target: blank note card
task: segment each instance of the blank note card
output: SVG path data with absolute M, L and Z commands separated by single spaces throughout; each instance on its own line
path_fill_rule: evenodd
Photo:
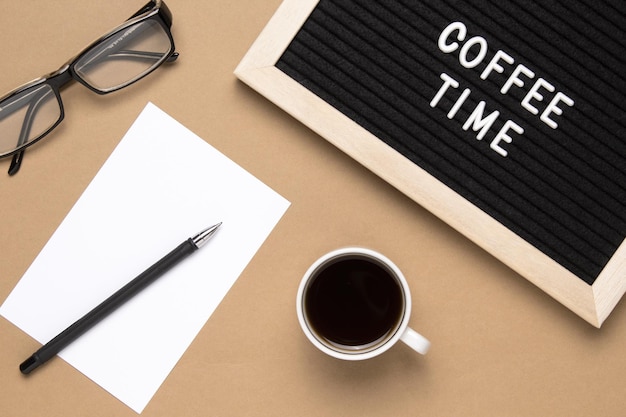
M 221 221 L 223 225 L 209 243 L 177 266 L 61 352 L 61 357 L 138 413 L 142 411 L 287 209 L 290 203 L 155 106 L 149 103 L 32 264 L 0 309 L 0 314 L 40 342 L 45 343 L 190 236 L 211 225 Z M 46 372 L 45 366 L 34 372 Z M 24 352 L 25 359 L 33 352 Z

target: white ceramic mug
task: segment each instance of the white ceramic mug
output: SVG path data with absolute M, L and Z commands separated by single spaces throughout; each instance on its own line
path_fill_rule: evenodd
M 358 247 L 347 247 L 330 252 L 318 259 L 307 271 L 302 278 L 297 295 L 297 313 L 300 324 L 307 338 L 321 351 L 335 358 L 347 360 L 361 360 L 374 357 L 386 351 L 400 340 L 419 353 L 424 354 L 428 351 L 431 342 L 408 326 L 411 310 L 412 301 L 407 281 L 397 266 L 385 256 L 372 250 Z

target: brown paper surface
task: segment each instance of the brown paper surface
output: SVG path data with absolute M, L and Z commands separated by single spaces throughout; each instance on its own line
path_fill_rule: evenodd
M 13 178 L 6 175 L 10 160 L 0 160 L 0 298 L 3 302 L 148 101 L 154 103 L 289 200 L 291 207 L 143 412 L 144 416 L 404 416 L 623 416 L 626 409 L 626 307 L 621 302 L 600 330 L 594 328 L 525 280 L 236 79 L 232 71 L 279 5 L 279 1 L 168 1 L 174 17 L 172 31 L 180 57 L 176 64 L 165 66 L 132 87 L 107 96 L 98 96 L 76 83 L 63 90 L 66 118 L 53 134 L 27 152 L 21 172 Z M 431 340 L 432 348 L 426 356 L 419 355 L 399 344 L 379 358 L 351 364 L 327 357 L 310 345 L 299 328 L 295 311 L 295 295 L 301 276 L 316 258 L 335 248 L 349 245 L 365 246 L 384 253 L 402 269 L 411 287 L 413 302 L 411 326 Z M 8 2 L 0 14 L 4 37 L 0 49 L 0 94 L 57 68 L 91 41 L 124 21 L 143 4 L 124 1 L 92 2 L 61 0 L 53 2 Z M 0 317 L 0 416 L 134 416 L 133 411 L 57 357 L 28 378 L 19 373 L 18 364 L 40 345 L 5 319 Z

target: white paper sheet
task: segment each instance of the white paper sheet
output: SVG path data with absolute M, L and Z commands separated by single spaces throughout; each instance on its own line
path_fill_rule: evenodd
M 61 352 L 61 357 L 138 413 L 142 411 L 289 206 L 286 200 L 155 106 L 149 103 L 1 307 L 0 314 L 41 343 L 45 343 L 186 239 L 212 224 L 222 221 L 222 225 L 211 241 L 124 305 Z M 46 371 L 45 365 L 32 374 Z M 33 352 L 24 352 L 25 359 Z

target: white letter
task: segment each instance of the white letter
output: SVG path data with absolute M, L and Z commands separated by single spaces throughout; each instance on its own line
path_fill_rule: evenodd
M 481 129 L 477 135 L 477 139 L 481 140 L 493 124 L 499 115 L 499 111 L 495 111 L 485 118 L 482 117 L 484 112 L 485 105 L 485 101 L 480 101 L 476 108 L 469 117 L 466 122 L 463 126 L 463 130 L 468 130 L 470 125 L 474 131 Z
M 451 77 L 445 73 L 441 73 L 440 77 L 444 82 L 444 83 L 436 95 L 429 104 L 433 109 L 437 105 L 449 87 L 458 88 L 459 83 Z
M 475 36 L 470 39 L 462 48 L 459 55 L 459 61 L 461 65 L 468 69 L 473 68 L 480 64 L 486 55 L 488 47 L 485 39 L 479 36 Z M 470 49 L 476 44 L 478 44 L 480 49 L 476 57 L 475 57 L 470 61 L 466 60 Z
M 530 102 L 531 99 L 536 99 L 537 101 L 541 101 L 545 98 L 537 91 L 543 86 L 550 92 L 554 92 L 555 88 L 548 82 L 542 78 L 539 78 L 531 89 L 524 98 L 521 103 L 522 107 L 523 107 L 531 113 L 537 115 L 538 111 Z
M 446 39 L 450 36 L 453 31 L 458 30 L 457 38 L 460 42 L 464 40 L 467 32 L 466 26 L 461 22 L 451 22 L 442 32 L 438 40 L 438 45 L 440 50 L 445 53 L 450 53 L 456 50 L 459 46 L 457 42 L 453 42 L 449 44 L 446 43 Z
M 520 88 L 524 86 L 524 82 L 519 78 L 519 74 L 522 73 L 531 79 L 535 77 L 534 72 L 522 64 L 519 64 L 509 78 L 502 88 L 501 91 L 502 94 L 506 94 L 509 90 L 512 85 L 514 84 Z
M 555 129 L 558 127 L 558 124 L 551 119 L 550 118 L 550 114 L 553 113 L 560 115 L 564 112 L 562 110 L 559 106 L 558 108 L 559 100 L 571 107 L 574 105 L 574 101 L 571 98 L 560 92 L 558 92 L 544 111 L 540 117 L 541 120 L 549 126 Z
M 469 95 L 470 95 L 471 91 L 469 88 L 466 88 L 458 99 L 447 115 L 448 118 L 451 119 L 454 117 L 462 105 L 466 100 Z
M 508 143 L 511 143 L 513 139 L 508 135 L 507 130 L 512 129 L 519 134 L 524 134 L 524 129 L 509 119 L 504 125 L 496 136 L 490 144 L 490 148 L 492 149 L 504 157 L 508 156 L 508 152 L 500 146 L 500 142 L 504 141 Z
M 504 68 L 497 62 L 501 59 L 505 61 L 511 65 L 514 63 L 514 59 L 509 55 L 505 52 L 501 50 L 498 50 L 492 59 L 480 75 L 481 79 L 485 80 L 491 72 L 493 70 L 499 73 L 504 73 Z

